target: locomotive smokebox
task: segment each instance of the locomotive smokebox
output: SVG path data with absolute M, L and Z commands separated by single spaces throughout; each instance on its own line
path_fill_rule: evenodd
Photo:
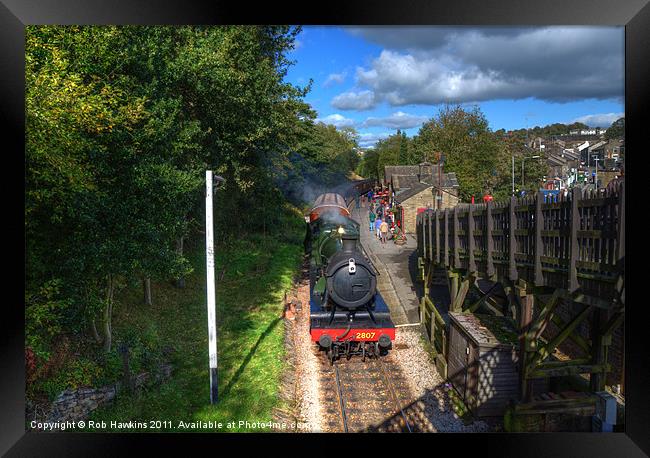
M 370 264 L 366 261 L 365 257 L 357 248 L 358 237 L 344 233 L 342 237 L 342 249 L 331 258 L 326 269 L 327 286 L 329 295 L 338 306 L 351 310 L 364 306 L 370 302 L 376 293 L 376 274 Z

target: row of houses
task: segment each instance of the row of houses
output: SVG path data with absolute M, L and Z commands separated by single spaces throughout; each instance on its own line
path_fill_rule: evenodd
M 615 179 L 624 163 L 625 143 L 623 139 L 566 141 L 558 139 L 545 140 L 538 137 L 528 146 L 538 151 L 543 151 L 549 167 L 549 179 L 545 187 L 551 189 L 561 189 L 575 185 L 579 181 L 589 182 L 594 180 L 597 174 L 601 186 L 606 186 L 610 179 Z

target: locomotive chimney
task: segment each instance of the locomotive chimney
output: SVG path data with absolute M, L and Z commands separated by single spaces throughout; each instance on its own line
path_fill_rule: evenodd
M 347 253 L 351 253 L 356 251 L 356 242 L 357 238 L 351 235 L 346 234 L 342 236 L 342 251 Z

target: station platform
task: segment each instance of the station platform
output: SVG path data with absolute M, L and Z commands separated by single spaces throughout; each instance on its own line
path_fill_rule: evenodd
M 421 286 L 416 283 L 417 275 L 417 246 L 414 234 L 407 234 L 407 242 L 403 245 L 397 245 L 391 239 L 384 245 L 375 237 L 374 232 L 369 232 L 368 207 L 362 207 L 358 209 L 352 204 L 352 217 L 361 224 L 361 243 L 373 263 L 379 274 L 377 278 L 378 289 L 390 309 L 393 321 L 396 325 L 413 324 L 419 323 L 419 299 L 423 292 L 416 290 Z

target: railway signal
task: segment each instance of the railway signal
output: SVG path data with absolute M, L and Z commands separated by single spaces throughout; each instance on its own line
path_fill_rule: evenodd
M 213 231 L 213 178 L 212 171 L 206 170 L 206 199 L 205 203 L 206 215 L 206 261 L 207 283 L 207 301 L 209 362 L 210 376 L 210 400 L 211 404 L 215 404 L 218 399 L 217 353 L 216 301 L 215 286 L 214 242 Z M 215 189 L 226 180 L 219 176 L 214 176 L 214 181 L 216 181 Z

